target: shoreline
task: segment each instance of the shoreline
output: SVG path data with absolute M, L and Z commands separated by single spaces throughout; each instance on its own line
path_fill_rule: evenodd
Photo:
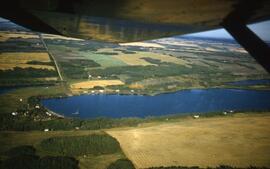
M 103 116 L 92 118 L 88 118 L 72 117 L 62 115 L 54 112 L 50 110 L 44 106 L 48 112 L 60 118 L 65 119 L 78 119 L 82 121 L 88 121 L 102 119 L 121 120 L 138 119 L 143 121 L 144 122 L 150 122 L 161 121 L 165 120 L 166 121 L 170 120 L 174 120 L 186 118 L 191 118 L 198 119 L 196 118 L 201 118 L 220 117 L 218 116 L 227 117 L 232 116 L 236 114 L 257 114 L 270 113 L 270 109 L 252 110 L 253 109 L 247 110 L 229 110 L 223 111 L 203 112 L 192 112 L 178 113 L 174 113 L 170 114 L 153 116 L 137 117 L 109 117 Z
M 77 118 L 79 117 L 66 116 L 53 111 L 49 109 L 42 104 L 42 100 L 51 99 L 59 99 L 77 96 L 98 95 L 102 95 L 106 96 L 106 95 L 133 96 L 154 96 L 170 94 L 179 92 L 197 90 L 212 90 L 210 89 L 219 90 L 245 90 L 262 92 L 264 91 L 269 92 L 269 90 L 246 89 L 238 88 L 234 88 L 222 86 L 217 86 L 219 87 L 205 88 L 199 88 L 185 89 L 174 91 L 170 91 L 162 93 L 158 93 L 153 95 L 145 93 L 144 94 L 138 93 L 122 93 L 108 92 L 91 94 L 91 93 L 74 94 L 70 93 L 61 93 L 54 95 L 51 94 L 45 95 L 32 96 L 32 97 L 36 97 L 39 101 L 40 104 L 50 113 L 54 116 L 60 118 L 68 119 L 69 118 Z M 189 115 L 188 116 L 195 114 L 206 115 L 206 116 L 214 114 L 223 114 L 221 113 L 225 111 L 220 111 L 218 112 L 209 112 L 181 113 L 174 113 L 166 115 L 154 116 L 138 117 L 134 117 L 135 118 L 146 119 L 159 118 L 177 116 Z M 265 109 L 264 110 L 260 109 L 262 110 L 245 110 L 244 112 L 252 111 L 255 112 L 259 111 L 260 112 L 265 111 L 269 111 Z M 123 117 L 117 118 L 111 117 L 107 117 L 105 118 L 117 119 L 126 118 L 124 119 L 133 118 L 133 117 Z M 97 117 L 95 118 L 79 118 L 82 120 L 96 119 Z M 3 96 L 10 93 L 10 92 L 6 93 L 0 94 Z M 17 92 L 16 91 L 16 90 L 12 90 L 11 93 Z M 19 88 L 20 90 L 24 90 L 24 88 Z M 25 88 L 29 89 L 28 87 Z M 235 111 L 239 112 L 236 110 L 235 110 Z M 239 111 L 242 112 L 244 111 Z
M 197 115 L 204 116 L 210 116 L 214 114 L 217 115 L 222 115 L 223 113 L 228 114 L 226 113 L 231 114 L 235 112 L 251 112 L 249 111 L 256 112 L 262 112 L 269 111 L 270 109 L 268 108 L 261 108 L 255 109 L 257 108 L 245 110 L 245 108 L 240 109 L 235 109 L 231 108 L 233 109 L 222 109 L 215 111 L 206 111 L 202 112 L 198 111 L 194 112 L 173 112 L 173 113 L 154 116 L 155 115 L 146 116 L 148 115 L 143 116 L 139 116 L 121 117 L 109 117 L 107 116 L 103 118 L 105 118 L 114 119 L 127 119 L 131 118 L 150 119 L 161 118 L 168 117 L 189 116 Z M 125 96 L 139 96 L 152 97 L 152 95 L 141 95 L 133 94 L 131 95 L 127 94 L 103 93 L 101 94 L 90 94 L 76 95 L 60 96 L 55 98 L 55 97 L 45 97 L 40 98 L 40 102 L 48 111 L 49 109 L 42 104 L 42 100 L 53 99 L 57 100 L 58 99 L 74 97 L 87 96 L 96 96 L 94 95 L 101 96 L 120 96 L 118 97 Z M 209 88 L 205 89 L 188 89 L 182 90 L 175 92 L 165 93 L 159 94 L 154 96 L 170 94 L 187 91 L 200 90 L 198 91 L 205 90 L 232 90 L 257 91 L 257 90 L 249 89 L 245 89 L 225 88 Z M 56 114 L 59 116 L 57 117 L 66 118 L 77 118 L 81 120 L 85 120 L 102 118 L 104 116 L 98 117 L 83 117 L 77 116 L 75 117 L 70 114 L 71 115 L 64 116 L 54 112 L 55 116 Z M 269 92 L 269 90 L 264 90 L 267 92 Z M 259 91 L 264 92 L 260 90 L 259 90 Z
M 45 108 L 48 112 L 49 113 L 59 118 L 67 118 L 65 116 L 60 114 L 56 113 L 53 111 L 49 109 L 44 106 Z
M 77 96 L 81 96 L 98 95 L 110 95 L 129 96 L 157 96 L 165 94 L 171 94 L 185 91 L 198 90 L 211 90 L 215 89 L 220 90 L 239 90 L 258 91 L 266 91 L 266 92 L 270 91 L 270 89 L 260 89 L 244 88 L 240 88 L 228 86 L 229 87 L 223 86 L 216 86 L 218 87 L 202 88 L 196 88 L 184 89 L 173 91 L 164 92 L 158 93 L 150 93 L 152 94 L 146 93 L 128 93 L 122 92 L 124 93 L 118 92 L 120 93 L 113 92 L 108 91 L 107 93 L 105 89 L 103 93 L 99 93 L 97 89 L 95 93 L 75 93 L 77 94 L 72 93 L 59 95 L 49 96 L 39 96 L 40 99 L 59 99 L 71 97 Z

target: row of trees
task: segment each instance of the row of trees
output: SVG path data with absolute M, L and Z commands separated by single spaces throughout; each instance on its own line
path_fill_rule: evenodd
M 118 160 L 110 164 L 107 169 L 135 169 L 135 168 L 131 161 L 127 159 L 118 159 Z
M 34 121 L 32 117 L 17 116 L 13 116 L 9 114 L 0 113 L 0 130 L 11 130 L 22 131 L 39 130 L 43 130 L 46 128 L 54 130 L 71 130 L 76 128 L 80 128 L 82 130 L 94 130 L 110 128 L 116 127 L 131 126 L 135 126 L 142 122 L 144 119 L 135 118 L 119 119 L 105 118 L 101 118 L 85 120 L 64 118 L 66 119 L 58 118 L 54 119 L 45 121 L 41 120 L 37 121 Z
M 34 78 L 51 77 L 57 77 L 57 72 L 53 70 L 43 69 L 38 69 L 30 67 L 26 68 L 14 67 L 14 69 L 13 70 L 7 69 L 9 70 L 0 70 L 0 79 L 4 79 L 8 78 L 8 79 L 12 78 L 13 79 L 30 78 Z

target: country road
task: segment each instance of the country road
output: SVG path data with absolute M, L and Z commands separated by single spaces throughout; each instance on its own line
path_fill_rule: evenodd
M 49 55 L 50 57 L 51 55 L 52 60 L 53 60 L 56 67 L 56 69 L 58 73 L 60 80 L 63 81 L 63 77 L 62 76 L 59 68 L 57 62 L 55 58 L 50 52 L 48 49 L 48 48 L 45 42 L 44 41 L 41 33 L 38 33 L 39 36 L 41 41 L 42 42 L 44 47 Z

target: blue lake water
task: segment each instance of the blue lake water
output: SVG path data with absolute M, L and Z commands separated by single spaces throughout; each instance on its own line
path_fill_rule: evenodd
M 241 90 L 235 89 L 211 89 L 201 90 L 186 90 L 173 93 L 164 94 L 153 96 L 125 95 L 89 95 L 75 96 L 58 99 L 47 99 L 42 101 L 43 105 L 53 111 L 65 116 L 85 118 L 108 117 L 116 118 L 127 117 L 139 117 L 156 116 L 183 113 L 191 113 L 198 112 L 203 113 L 230 110 L 263 110 L 270 109 L 270 91 Z M 80 112 L 75 116 L 75 112 Z
M 0 89 L 0 95 L 3 94 L 7 93 L 18 88 L 14 87 L 3 87 L 1 88 Z

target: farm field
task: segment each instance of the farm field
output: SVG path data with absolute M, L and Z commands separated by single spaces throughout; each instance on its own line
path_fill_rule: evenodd
M 0 53 L 0 86 L 16 86 L 55 85 L 58 81 L 58 77 L 53 60 L 52 60 L 42 44 L 37 33 L 31 32 L 14 32 L 0 31 L 0 42 L 1 46 Z
M 11 33 L 6 31 L 1 31 L 0 34 L 0 42 L 2 42 L 6 41 L 10 39 L 19 39 L 17 38 L 26 39 L 33 39 L 38 38 L 38 35 L 30 32 L 15 32 Z
M 137 128 L 117 129 L 108 130 L 107 132 L 118 140 L 124 152 L 137 168 L 144 168 L 166 166 L 185 166 L 214 167 L 223 164 L 237 167 L 260 166 L 270 167 L 269 158 L 270 160 L 270 130 L 269 126 L 270 122 L 270 113 L 264 114 L 238 114 L 228 117 L 219 117 L 196 119 L 186 119 L 178 122 L 174 122 L 163 124 L 154 124 Z
M 76 83 L 74 83 L 71 85 L 71 89 L 90 89 L 96 87 L 94 86 L 99 86 L 103 87 L 117 85 L 123 85 L 124 83 L 122 81 L 118 80 L 92 80 L 88 81 Z
M 51 62 L 49 55 L 47 54 L 49 53 L 39 52 L 7 52 L 5 53 L 0 53 L 0 69 L 3 70 L 14 69 L 15 67 L 26 68 L 46 69 L 51 70 L 55 70 L 54 66 L 47 65 Z
M 117 58 L 122 61 L 129 65 L 139 65 L 143 66 L 150 65 L 154 65 L 158 66 L 159 65 L 149 62 L 147 62 L 147 59 L 153 59 L 159 62 L 175 63 L 176 64 L 187 66 L 188 62 L 182 59 L 174 57 L 167 55 L 160 54 L 147 52 L 137 52 L 134 54 L 120 54 L 115 56 L 115 58 Z

